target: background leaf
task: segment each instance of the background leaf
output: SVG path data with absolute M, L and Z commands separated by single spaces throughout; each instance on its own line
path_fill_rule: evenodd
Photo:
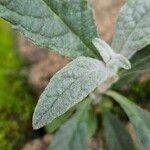
M 90 138 L 95 134 L 97 127 L 97 122 L 98 124 L 97 119 L 97 114 L 93 111 L 95 110 L 91 108 L 89 111 L 89 116 L 87 121 L 88 123 L 88 137 Z
M 131 138 L 129 134 L 122 123 L 118 119 L 118 118 L 109 112 L 108 111 L 104 111 L 103 114 L 103 122 L 105 133 L 106 142 L 108 147 L 108 150 L 133 150 L 135 149 Z
M 46 131 L 49 133 L 51 133 L 58 129 L 60 126 L 64 124 L 66 120 L 70 117 L 73 112 L 73 110 L 70 110 L 68 111 L 59 117 L 55 119 L 49 124 L 46 126 Z
M 140 50 L 149 44 L 150 44 L 150 1 L 148 0 L 127 0 L 127 1 L 123 8 L 121 9 L 117 22 L 116 32 L 114 36 L 112 44 L 112 48 L 118 53 L 120 53 L 126 57 L 129 58 L 131 58 L 133 54 L 134 54 L 139 50 Z
M 33 126 L 36 130 L 37 129 L 45 125 L 61 115 L 67 111 L 73 106 L 89 95 L 93 90 L 115 74 L 115 70 L 112 68 L 107 68 L 104 63 L 98 60 L 92 58 L 86 57 L 78 57 L 78 58 L 74 60 L 61 70 L 53 76 L 50 82 L 45 90 L 40 97 L 33 116 Z
M 145 71 L 149 71 L 150 69 L 150 46 L 147 46 L 146 48 L 141 51 L 140 51 L 134 55 L 132 59 L 131 58 L 132 67 L 131 69 L 127 71 L 125 70 L 123 70 L 120 74 L 120 76 L 124 76 L 136 73 L 137 74 Z
M 42 0 L 0 0 L 0 17 L 1 17 L 13 24 L 13 27 L 23 33 L 27 37 L 33 41 L 33 42 L 42 47 L 50 48 L 59 53 L 66 56 L 72 57 L 72 58 L 83 55 L 86 56 L 97 57 L 97 53 L 95 49 L 92 49 L 91 42 L 93 37 L 97 36 L 91 9 L 90 9 L 85 0 L 78 0 L 70 1 L 66 0 L 58 3 L 58 1 L 54 0 L 48 1 L 44 0 L 48 3 L 46 3 Z M 70 13 L 72 15 L 67 15 Z M 63 11 L 66 10 L 66 12 Z
M 150 71 L 150 45 L 148 46 L 142 50 L 138 52 L 133 56 L 131 60 L 132 68 L 129 70 L 122 70 L 119 72 L 119 76 L 120 78 L 118 82 L 114 84 L 115 89 L 116 88 L 120 88 L 127 84 L 129 82 L 134 81 L 134 79 L 136 79 L 139 75 L 141 73 L 146 71 Z
M 71 119 L 66 122 L 64 126 L 62 126 L 60 130 L 57 132 L 53 142 L 50 146 L 50 150 L 83 150 L 87 150 L 88 136 L 88 122 L 90 115 L 89 111 L 90 109 L 90 102 L 87 98 L 80 106 L 77 111 Z
M 131 122 L 132 123 L 137 134 L 138 142 L 138 144 L 140 148 L 140 150 L 149 150 L 150 148 L 150 114 L 149 112 L 142 109 L 133 103 L 123 96 L 115 92 L 111 91 L 107 92 L 108 93 L 106 94 L 110 96 L 119 103 L 124 110 L 128 116 Z

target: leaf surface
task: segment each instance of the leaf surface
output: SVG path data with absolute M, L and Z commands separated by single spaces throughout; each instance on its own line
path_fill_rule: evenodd
M 109 112 L 108 111 L 104 111 L 103 114 L 103 121 L 105 133 L 106 142 L 108 147 L 108 150 L 133 150 L 135 149 L 133 144 L 132 141 L 132 140 L 129 134 L 122 123 L 121 122 L 118 118 Z
M 109 68 L 102 62 L 98 60 L 92 58 L 86 57 L 80 57 L 78 58 L 77 58 L 67 65 L 57 73 L 53 76 L 50 82 L 40 97 L 33 116 L 33 126 L 36 130 L 37 129 L 43 126 L 57 117 L 61 115 L 71 108 L 73 106 L 82 100 L 90 94 L 93 90 L 99 86 L 108 79 L 113 76 L 116 72 L 113 68 Z
M 115 92 L 111 91 L 107 92 L 108 93 L 106 94 L 110 96 L 119 103 L 124 110 L 128 116 L 131 122 L 132 123 L 137 134 L 138 142 L 138 144 L 141 150 L 149 150 L 150 146 L 150 114 L 149 112 L 144 110 L 133 103 L 123 96 Z
M 61 54 L 72 58 L 77 57 L 82 55 L 86 56 L 97 57 L 96 50 L 92 49 L 93 47 L 91 43 L 93 37 L 97 36 L 96 32 L 96 28 L 94 23 L 92 11 L 91 9 L 85 0 L 76 0 L 72 1 L 68 0 L 59 1 L 53 0 L 44 2 L 43 0 L 0 0 L 0 17 L 1 17 L 13 24 L 13 27 L 24 34 L 28 38 L 38 45 L 42 47 L 49 48 Z
M 87 150 L 88 136 L 88 126 L 90 114 L 89 110 L 90 106 L 89 104 L 89 100 L 85 99 L 87 100 L 83 102 L 83 103 L 79 108 L 72 118 L 66 122 L 56 134 L 56 135 L 53 142 L 50 146 L 50 150 L 83 150 Z
M 112 46 L 112 47 L 116 52 L 121 54 L 128 58 L 131 58 L 135 53 L 143 48 L 149 44 L 150 44 L 150 1 L 148 0 L 127 0 L 127 1 L 123 8 L 122 8 L 118 17 L 117 23 L 116 32 L 113 39 Z
M 123 55 L 115 53 L 111 47 L 104 41 L 98 38 L 94 38 L 96 39 L 92 39 L 94 40 L 92 41 L 94 45 L 95 46 L 102 57 L 107 66 L 116 66 L 117 68 L 119 67 L 120 69 L 120 67 L 128 70 L 131 69 L 131 65 L 127 58 L 126 59 Z

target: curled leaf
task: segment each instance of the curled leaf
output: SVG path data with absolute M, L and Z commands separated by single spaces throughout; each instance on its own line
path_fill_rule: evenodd
M 127 69 L 131 69 L 131 65 L 128 59 L 122 55 L 120 54 L 115 53 L 111 47 L 104 41 L 98 38 L 95 38 L 93 41 L 93 43 L 102 57 L 104 61 L 107 65 L 107 66 L 111 66 L 109 67 L 113 66 L 118 68 L 119 67 L 123 68 L 129 70 Z

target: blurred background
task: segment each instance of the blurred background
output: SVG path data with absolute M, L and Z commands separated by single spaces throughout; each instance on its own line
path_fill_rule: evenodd
M 0 149 L 11 150 L 15 149 L 16 150 L 22 149 L 23 150 L 45 150 L 47 146 L 51 141 L 54 135 L 49 134 L 48 126 L 37 131 L 33 131 L 31 121 L 33 112 L 39 96 L 47 84 L 54 73 L 67 64 L 69 60 L 50 51 L 51 50 L 43 49 L 39 48 L 26 39 L 19 33 L 15 32 L 8 23 L 1 19 L 0 20 Z M 90 2 L 93 6 L 95 10 L 96 23 L 98 27 L 98 30 L 102 38 L 110 44 L 112 39 L 113 34 L 115 29 L 115 24 L 118 12 L 126 0 L 91 0 Z M 146 72 L 140 75 L 140 77 L 133 82 L 121 88 L 120 91 L 142 107 L 149 109 L 150 105 L 148 102 L 150 85 L 150 73 Z M 103 140 L 103 135 L 99 132 L 97 132 L 89 144 L 89 150 L 101 150 L 105 149 L 105 144 Z M 117 104 L 113 104 L 114 111 L 121 119 L 126 120 L 126 116 Z M 134 139 L 134 132 L 130 123 L 127 122 L 127 127 L 133 136 Z

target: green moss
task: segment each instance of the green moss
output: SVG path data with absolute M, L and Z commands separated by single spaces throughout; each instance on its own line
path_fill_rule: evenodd
M 19 149 L 20 146 L 25 139 L 28 133 L 29 135 L 31 130 L 32 132 L 31 123 L 31 117 L 33 110 L 34 107 L 33 96 L 29 91 L 28 84 L 27 86 L 26 79 L 22 76 L 20 75 L 22 71 L 23 65 L 23 63 L 15 51 L 14 41 L 15 37 L 9 25 L 2 20 L 0 20 L 0 116 L 1 114 L 0 121 L 0 149 L 11 150 L 15 149 Z

